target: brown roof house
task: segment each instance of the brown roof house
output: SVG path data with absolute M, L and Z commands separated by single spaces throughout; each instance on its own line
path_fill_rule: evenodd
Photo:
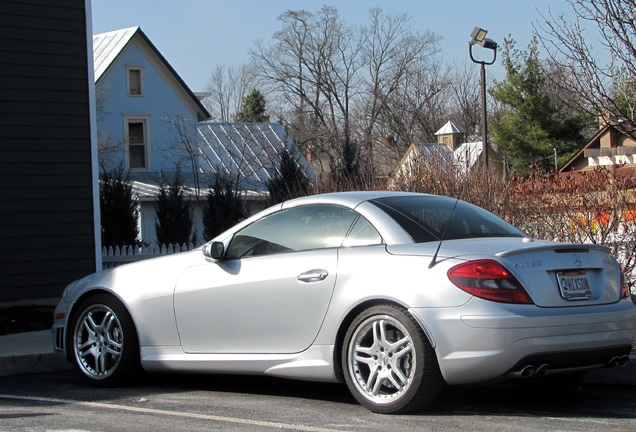
M 636 168 L 636 140 L 632 137 L 620 131 L 615 125 L 601 121 L 601 127 L 597 134 L 592 138 L 586 146 L 572 157 L 562 168 L 560 172 L 582 171 L 595 169 L 599 167 L 619 167 L 632 169 Z

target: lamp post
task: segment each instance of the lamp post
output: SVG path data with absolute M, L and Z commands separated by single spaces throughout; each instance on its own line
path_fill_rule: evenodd
M 491 65 L 495 62 L 497 53 L 497 43 L 490 39 L 486 38 L 487 30 L 477 27 L 476 26 L 471 34 L 471 40 L 469 43 L 469 52 L 471 60 L 475 63 L 481 64 L 481 82 L 482 104 L 482 147 L 485 160 L 485 165 L 488 170 L 489 164 L 487 138 L 487 120 L 486 97 L 486 92 L 485 65 Z M 475 44 L 477 44 L 484 48 L 486 48 L 494 51 L 493 59 L 489 62 L 477 60 L 473 57 L 472 49 Z

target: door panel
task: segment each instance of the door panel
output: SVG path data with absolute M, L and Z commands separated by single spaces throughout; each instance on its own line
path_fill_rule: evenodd
M 309 347 L 318 333 L 330 302 L 336 278 L 337 266 L 337 248 L 325 249 L 253 257 L 222 262 L 206 262 L 187 270 L 176 286 L 174 298 L 175 310 L 179 333 L 184 351 L 190 353 L 292 353 L 299 352 Z

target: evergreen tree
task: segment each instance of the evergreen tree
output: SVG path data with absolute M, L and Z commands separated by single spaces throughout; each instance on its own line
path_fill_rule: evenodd
M 193 229 L 193 219 L 191 206 L 189 202 L 185 200 L 183 181 L 178 171 L 174 179 L 173 183 L 166 187 L 164 183 L 161 184 L 155 205 L 156 217 L 155 229 L 159 244 L 182 244 L 190 241 Z
M 308 178 L 299 166 L 287 148 L 278 153 L 279 158 L 278 165 L 273 177 L 267 182 L 267 186 L 270 196 L 270 201 L 274 204 L 293 198 L 306 195 L 310 186 Z
M 500 147 L 512 164 L 515 172 L 521 175 L 531 175 L 536 165 L 545 172 L 554 168 L 554 149 L 562 160 L 568 160 L 584 139 L 583 132 L 589 119 L 584 114 L 568 111 L 562 101 L 550 95 L 543 70 L 539 59 L 536 39 L 531 42 L 527 51 L 514 50 L 514 41 L 506 38 L 503 56 L 503 62 L 506 72 L 506 79 L 494 85 L 488 92 L 504 106 L 495 116 L 489 119 L 490 130 L 494 143 Z
M 127 182 L 123 177 L 123 169 L 120 168 L 112 172 L 103 171 L 100 175 L 100 180 L 99 184 L 100 190 L 101 228 L 101 233 L 102 245 L 106 247 L 113 246 L 136 245 L 138 242 L 137 238 L 139 233 L 137 222 L 139 215 L 138 203 L 134 198 L 132 192 L 132 185 Z
M 235 225 L 244 215 L 242 211 L 242 203 L 232 186 L 232 182 L 225 176 L 221 174 L 217 174 L 209 192 L 207 196 L 207 204 L 203 210 L 204 239 L 208 241 L 215 237 L 219 234 Z
M 242 106 L 239 112 L 236 113 L 235 118 L 237 122 L 269 122 L 269 116 L 265 114 L 266 110 L 266 102 L 262 93 L 258 89 L 254 89 L 242 100 Z

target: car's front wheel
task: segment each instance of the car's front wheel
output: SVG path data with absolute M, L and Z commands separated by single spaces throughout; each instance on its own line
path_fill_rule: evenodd
M 391 414 L 409 412 L 423 407 L 435 400 L 444 384 L 434 351 L 422 329 L 412 316 L 401 308 L 391 305 L 378 305 L 365 310 L 353 320 L 345 336 L 342 354 L 345 380 L 354 397 L 364 406 L 375 412 Z
M 140 370 L 139 361 L 139 345 L 136 330 L 130 314 L 119 300 L 107 294 L 98 294 L 83 301 L 73 319 L 71 325 L 72 356 L 75 364 L 85 379 L 95 386 L 114 386 L 124 384 L 136 377 Z

